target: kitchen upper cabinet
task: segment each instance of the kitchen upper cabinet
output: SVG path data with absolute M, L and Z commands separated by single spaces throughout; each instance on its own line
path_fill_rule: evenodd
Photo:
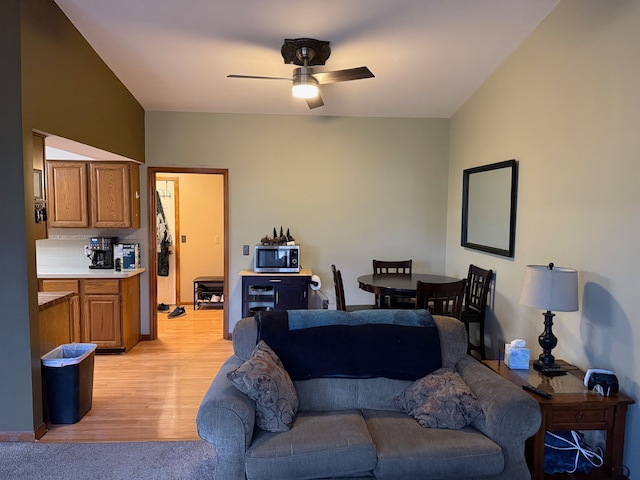
M 137 164 L 122 162 L 79 162 L 47 161 L 48 191 L 50 205 L 49 226 L 61 228 L 140 228 L 139 169 Z
M 37 240 L 48 238 L 47 226 L 46 203 L 44 194 L 45 190 L 44 165 L 45 165 L 45 138 L 44 136 L 34 132 L 32 137 L 33 141 L 34 197 L 34 206 L 35 238 Z
M 69 162 L 47 161 L 47 195 L 49 206 L 49 226 L 64 228 L 89 228 L 87 177 L 87 164 L 83 162 Z

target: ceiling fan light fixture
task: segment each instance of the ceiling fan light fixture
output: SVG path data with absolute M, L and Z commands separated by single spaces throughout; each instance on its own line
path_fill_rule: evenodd
M 294 97 L 299 98 L 306 99 L 313 98 L 317 97 L 319 91 L 318 86 L 318 82 L 313 76 L 306 74 L 302 74 L 298 75 L 295 75 L 293 80 L 292 93 Z

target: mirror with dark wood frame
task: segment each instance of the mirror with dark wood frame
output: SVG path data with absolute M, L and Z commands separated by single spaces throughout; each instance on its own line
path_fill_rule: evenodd
M 515 248 L 515 234 L 518 166 L 516 160 L 508 160 L 502 162 L 466 169 L 463 172 L 462 234 L 461 239 L 461 246 L 507 257 L 513 257 Z

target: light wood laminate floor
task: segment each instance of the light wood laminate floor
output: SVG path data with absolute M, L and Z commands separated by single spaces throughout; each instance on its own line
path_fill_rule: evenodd
M 223 318 L 221 310 L 207 309 L 194 310 L 185 305 L 187 315 L 169 320 L 165 314 L 158 314 L 158 340 L 142 341 L 126 354 L 96 355 L 95 360 L 92 408 L 77 424 L 65 425 L 50 425 L 47 433 L 41 438 L 40 442 L 95 442 L 198 440 L 195 419 L 200 402 L 221 365 L 232 354 L 232 342 L 223 338 L 222 326 Z

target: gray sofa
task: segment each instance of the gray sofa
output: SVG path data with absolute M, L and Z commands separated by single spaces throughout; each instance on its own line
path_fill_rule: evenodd
M 197 426 L 200 437 L 215 447 L 217 457 L 214 478 L 221 480 L 277 480 L 327 478 L 418 479 L 490 479 L 521 480 L 531 478 L 524 457 L 524 441 L 539 429 L 541 416 L 537 402 L 521 389 L 506 381 L 466 353 L 467 339 L 463 323 L 449 317 L 433 316 L 440 343 L 442 366 L 453 366 L 478 399 L 483 413 L 469 425 L 460 429 L 424 428 L 412 417 L 402 412 L 394 400 L 413 381 L 384 378 L 317 378 L 293 381 L 300 406 L 290 431 L 275 433 L 264 431 L 255 425 L 255 403 L 230 383 L 227 375 L 250 357 L 259 337 L 258 323 L 266 319 L 245 318 L 238 322 L 233 332 L 234 355 L 227 360 L 213 381 L 201 403 L 197 417 Z M 377 312 L 376 321 L 395 322 L 394 310 L 384 314 Z M 366 322 L 366 315 L 361 312 L 357 322 Z

